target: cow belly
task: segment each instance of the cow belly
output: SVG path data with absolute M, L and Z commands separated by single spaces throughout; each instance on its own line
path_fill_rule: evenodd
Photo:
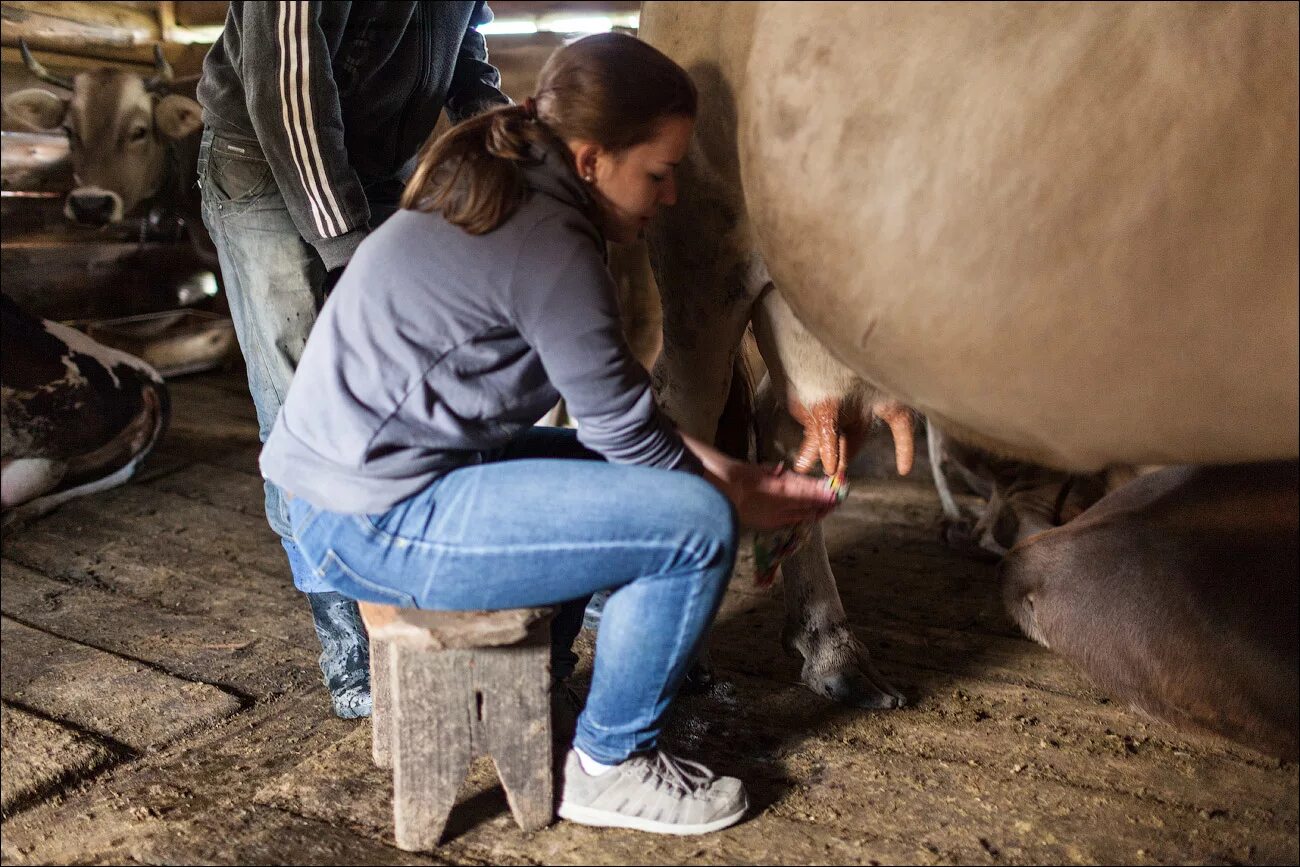
M 737 87 L 740 157 L 747 207 L 775 283 L 808 328 L 862 378 L 941 423 L 951 434 L 995 452 L 1065 469 L 1090 472 L 1115 463 L 1217 463 L 1294 457 L 1300 449 L 1297 329 L 1297 11 L 1295 6 L 1065 5 L 976 6 L 957 14 L 916 4 L 857 6 L 828 30 L 805 5 L 759 4 L 744 87 Z

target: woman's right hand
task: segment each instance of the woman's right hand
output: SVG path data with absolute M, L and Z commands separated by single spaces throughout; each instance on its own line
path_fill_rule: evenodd
M 821 480 L 784 470 L 780 467 L 764 466 L 738 461 L 692 437 L 683 434 L 684 443 L 699 458 L 712 482 L 726 495 L 736 509 L 740 525 L 752 530 L 771 530 L 808 521 L 821 520 L 839 504 L 839 496 L 827 489 Z
M 826 487 L 822 480 L 783 470 L 781 466 L 773 467 L 737 462 L 732 475 L 734 494 L 730 495 L 742 526 L 757 530 L 771 530 L 808 521 L 817 521 L 827 516 L 839 503 L 837 495 Z

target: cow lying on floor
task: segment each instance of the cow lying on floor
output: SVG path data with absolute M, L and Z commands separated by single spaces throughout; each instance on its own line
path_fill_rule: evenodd
M 1300 526 L 1300 472 L 1295 461 L 1217 467 L 1169 467 L 1130 481 L 1064 526 L 1034 535 L 1016 545 L 1000 565 L 1007 607 L 1026 634 L 1072 661 L 1100 686 L 1157 719 L 1222 735 L 1293 762 L 1297 759 L 1300 723 L 1297 607 L 1300 600 L 1296 575 L 1300 569 L 1296 534 Z
M 17 518 L 37 516 L 72 498 L 114 487 L 129 479 L 163 433 L 169 416 L 169 397 L 160 374 L 139 359 L 96 342 L 78 331 L 31 315 L 6 296 L 0 295 L 0 318 L 3 323 L 4 349 L 0 372 L 0 497 L 6 525 Z

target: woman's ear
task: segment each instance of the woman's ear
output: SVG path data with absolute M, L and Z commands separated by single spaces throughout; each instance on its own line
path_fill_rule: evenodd
M 582 140 L 575 140 L 568 143 L 570 148 L 573 153 L 578 174 L 582 179 L 590 182 L 595 179 L 596 167 L 601 150 L 600 146 L 594 142 Z

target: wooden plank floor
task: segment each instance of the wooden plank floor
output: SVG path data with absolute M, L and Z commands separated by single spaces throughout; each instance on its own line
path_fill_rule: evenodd
M 780 651 L 781 589 L 754 591 L 744 556 L 714 632 L 714 657 L 724 681 L 709 694 L 679 701 L 665 743 L 746 781 L 755 807 L 746 823 L 700 838 L 666 838 L 562 824 L 524 835 L 513 824 L 489 763 L 476 762 L 450 820 L 448 841 L 435 853 L 407 854 L 392 846 L 389 779 L 369 762 L 369 724 L 333 719 L 316 669 L 317 646 L 305 601 L 292 588 L 280 547 L 262 517 L 256 423 L 240 371 L 190 377 L 173 383 L 172 429 L 134 482 L 6 533 L 3 542 L 3 863 L 518 863 L 1297 863 L 1298 770 L 1224 741 L 1174 732 L 1106 699 L 1059 659 L 1020 637 L 1000 608 L 993 568 L 956 557 L 937 542 L 938 504 L 922 464 L 913 480 L 864 479 L 827 526 L 828 545 L 850 620 L 881 668 L 911 699 L 905 709 L 877 714 L 836 706 L 799 686 L 799 664 Z M 589 674 L 592 636 L 583 633 L 580 687 Z

